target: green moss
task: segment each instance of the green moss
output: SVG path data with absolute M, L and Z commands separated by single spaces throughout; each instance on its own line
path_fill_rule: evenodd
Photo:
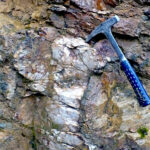
M 33 127 L 31 128 L 32 132 L 32 137 L 30 141 L 31 146 L 32 144 L 32 149 L 35 150 L 37 150 L 37 144 L 36 133 L 34 125 L 34 120 L 32 123 Z
M 59 125 L 53 122 L 51 124 L 51 128 L 54 129 L 59 129 L 60 128 Z
M 25 29 L 31 29 L 31 27 L 29 26 L 25 26 Z
M 32 138 L 30 142 L 31 146 L 32 144 L 32 148 L 33 150 L 37 150 L 37 149 L 36 136 L 34 128 L 32 130 Z
M 145 137 L 148 133 L 149 129 L 148 131 L 148 128 L 144 127 L 139 127 L 141 128 L 138 128 L 137 132 L 139 133 L 141 138 L 145 138 Z

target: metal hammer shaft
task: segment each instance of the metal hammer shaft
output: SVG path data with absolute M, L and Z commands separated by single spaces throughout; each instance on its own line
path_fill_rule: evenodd
M 111 32 L 110 30 L 109 32 L 105 34 L 107 38 L 108 39 L 115 50 L 120 60 L 121 66 L 125 73 L 136 94 L 137 96 L 138 101 L 140 105 L 144 107 L 145 106 L 149 105 L 150 103 L 150 99 L 142 84 L 139 79 L 134 70 L 128 61 L 125 57 L 118 45 Z
M 100 25 L 94 30 L 92 32 L 88 37 L 86 41 L 89 42 L 92 38 L 98 34 L 102 33 L 105 34 L 105 35 L 113 47 L 117 54 L 120 60 L 120 63 L 122 68 L 125 73 L 137 96 L 138 101 L 141 106 L 146 106 L 150 104 L 150 99 L 147 93 L 139 79 L 134 70 L 128 61 L 125 57 L 123 53 L 119 47 L 117 43 L 112 34 L 111 30 L 111 26 L 118 22 L 119 21 L 119 17 L 118 16 L 114 16 L 106 21 Z

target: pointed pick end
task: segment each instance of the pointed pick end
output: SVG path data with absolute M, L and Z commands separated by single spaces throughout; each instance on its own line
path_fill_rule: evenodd
M 88 37 L 85 41 L 87 44 L 89 41 Z
M 86 38 L 85 42 L 86 41 L 87 44 L 91 39 L 91 36 L 90 35 Z

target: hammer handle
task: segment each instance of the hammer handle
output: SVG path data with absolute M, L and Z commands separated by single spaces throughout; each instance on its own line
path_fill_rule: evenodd
M 122 60 L 121 62 L 121 66 L 125 73 L 135 92 L 137 96 L 137 98 L 139 102 L 140 105 L 144 107 L 145 106 L 149 105 L 150 103 L 150 99 L 142 84 L 139 79 L 134 70 L 128 61 L 129 60 Z

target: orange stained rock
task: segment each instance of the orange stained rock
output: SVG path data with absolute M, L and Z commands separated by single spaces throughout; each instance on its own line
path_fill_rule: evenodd
M 97 0 L 97 4 L 95 5 L 97 5 L 97 9 L 100 10 L 105 10 L 106 8 L 104 3 L 103 0 Z
M 70 4 L 70 0 L 66 0 L 64 4 L 69 6 Z
M 114 76 L 117 76 L 113 73 L 109 73 L 105 72 L 102 74 L 102 86 L 104 91 L 107 95 L 108 99 L 112 98 L 111 97 L 111 90 L 115 87 L 116 83 L 116 77 Z
M 113 6 L 116 6 L 116 1 L 114 0 L 104 0 L 105 3 Z

